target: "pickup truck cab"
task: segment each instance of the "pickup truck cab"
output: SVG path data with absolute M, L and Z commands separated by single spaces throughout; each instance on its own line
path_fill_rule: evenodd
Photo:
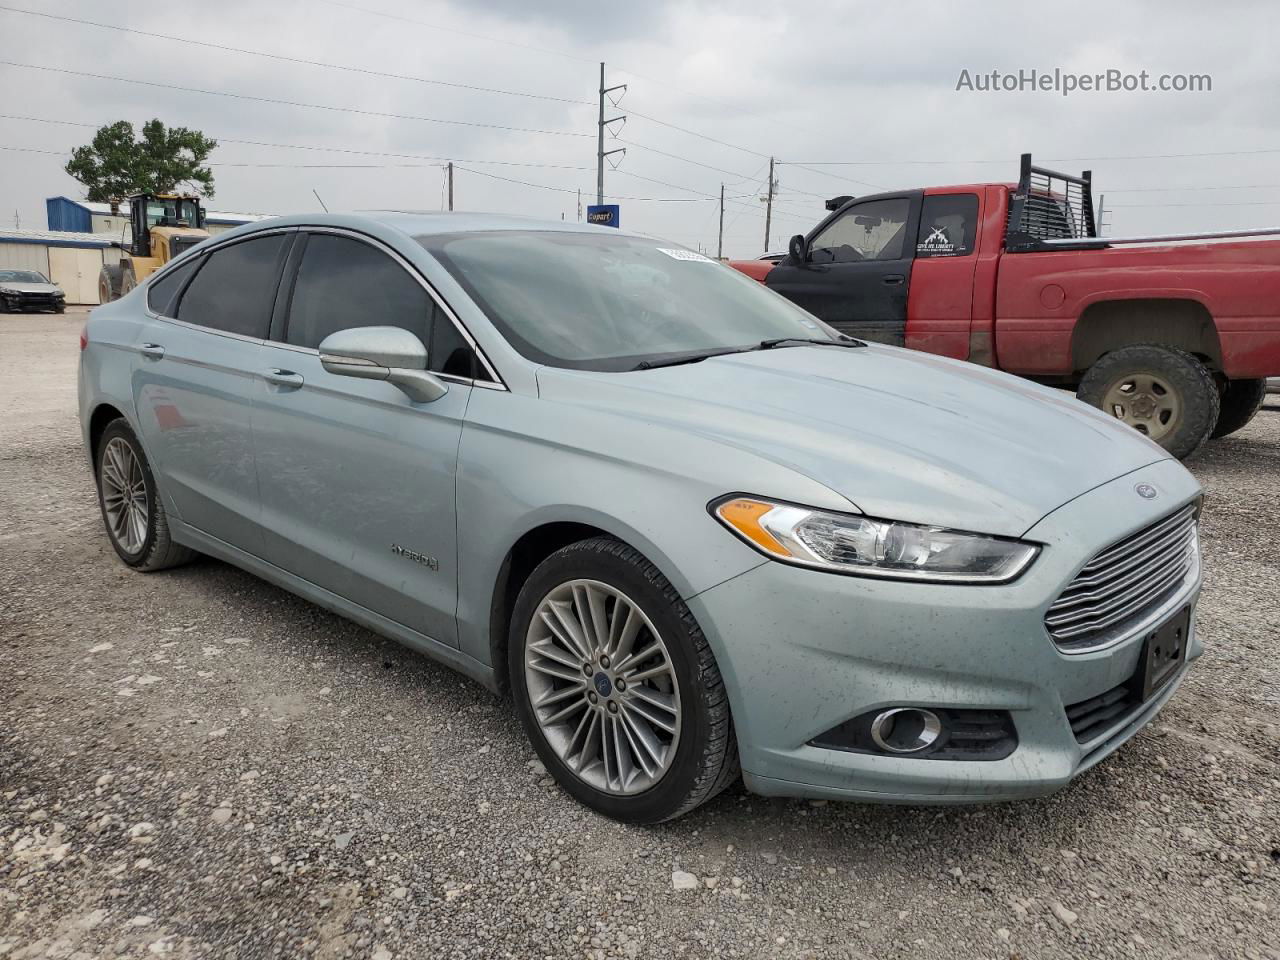
M 1280 374 L 1280 238 L 1241 233 L 1167 238 L 1099 238 L 1094 224 L 1089 173 L 1076 177 L 1032 166 L 1024 154 L 1020 182 L 955 185 L 844 199 L 808 235 L 793 237 L 786 258 L 730 263 L 848 335 L 971 361 L 1075 390 L 1080 398 L 1129 423 L 1180 458 L 1192 454 L 1211 436 L 1222 436 L 1244 427 L 1261 405 L 1267 377 Z

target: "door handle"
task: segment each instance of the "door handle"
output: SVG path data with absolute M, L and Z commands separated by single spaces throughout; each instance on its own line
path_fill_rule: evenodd
M 143 357 L 154 360 L 162 359 L 165 354 L 165 350 L 163 346 L 155 343 L 144 343 L 140 348 L 140 352 Z
M 265 381 L 276 386 L 295 389 L 301 387 L 304 383 L 304 377 L 296 372 L 279 368 L 271 368 L 262 375 Z
M 905 280 L 905 275 L 901 274 L 890 274 L 882 277 L 882 282 L 887 285 L 897 285 L 902 284 Z

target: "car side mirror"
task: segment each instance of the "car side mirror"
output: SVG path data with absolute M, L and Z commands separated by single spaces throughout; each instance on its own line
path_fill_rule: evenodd
M 352 327 L 336 332 L 325 338 L 318 347 L 322 366 L 330 374 L 390 382 L 398 387 L 415 403 L 429 403 L 445 395 L 449 389 L 443 382 L 427 371 L 428 353 L 420 338 L 402 328 L 386 326 Z
M 790 239 L 788 249 L 790 258 L 796 263 L 803 263 L 807 261 L 808 257 L 808 249 L 806 239 L 804 235 L 795 235 Z

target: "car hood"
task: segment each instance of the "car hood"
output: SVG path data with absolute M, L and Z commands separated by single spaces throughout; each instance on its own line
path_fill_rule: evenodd
M 24 293 L 52 293 L 61 292 L 60 287 L 52 283 L 5 281 L 0 281 L 0 289 Z
M 907 350 L 872 345 L 865 348 L 793 347 L 711 358 L 692 364 L 620 374 L 541 368 L 538 381 L 543 399 L 614 411 L 701 435 L 789 467 L 837 492 L 867 515 L 1010 536 L 1021 535 L 1052 510 L 1101 484 L 1170 456 L 1137 432 L 1061 390 L 1050 389 L 987 368 Z M 751 476 L 743 476 L 737 491 L 783 497 L 779 491 L 754 489 Z

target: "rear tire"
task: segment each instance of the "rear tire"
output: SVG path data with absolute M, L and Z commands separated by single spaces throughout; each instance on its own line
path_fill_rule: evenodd
M 524 583 L 514 608 L 507 647 L 511 685 L 519 717 L 544 766 L 569 794 L 598 812 L 622 822 L 652 824 L 679 817 L 715 796 L 739 776 L 739 758 L 726 689 L 710 646 L 688 607 L 665 576 L 639 552 L 616 540 L 600 537 L 565 546 L 541 563 Z M 619 741 L 611 747 L 598 738 L 597 732 L 613 731 Z
M 100 303 L 104 304 L 112 302 L 120 298 L 123 279 L 123 264 L 104 264 L 100 271 L 99 282 L 99 295 Z
M 196 552 L 172 541 L 165 512 L 151 468 L 134 433 L 123 418 L 118 418 L 107 425 L 99 439 L 95 457 L 95 476 L 101 511 L 108 538 L 119 557 L 126 565 L 143 572 L 152 572 L 186 563 L 197 556 Z
M 1261 407 L 1266 395 L 1266 378 L 1229 380 L 1221 397 L 1219 418 L 1211 434 L 1211 438 L 1219 438 L 1234 433 L 1249 423 Z
M 1218 421 L 1220 402 L 1218 388 L 1209 370 L 1194 356 L 1173 346 L 1136 345 L 1113 351 L 1103 356 L 1087 371 L 1078 388 L 1077 397 L 1130 424 L 1159 444 L 1176 458 L 1184 459 L 1195 453 L 1207 439 Z

